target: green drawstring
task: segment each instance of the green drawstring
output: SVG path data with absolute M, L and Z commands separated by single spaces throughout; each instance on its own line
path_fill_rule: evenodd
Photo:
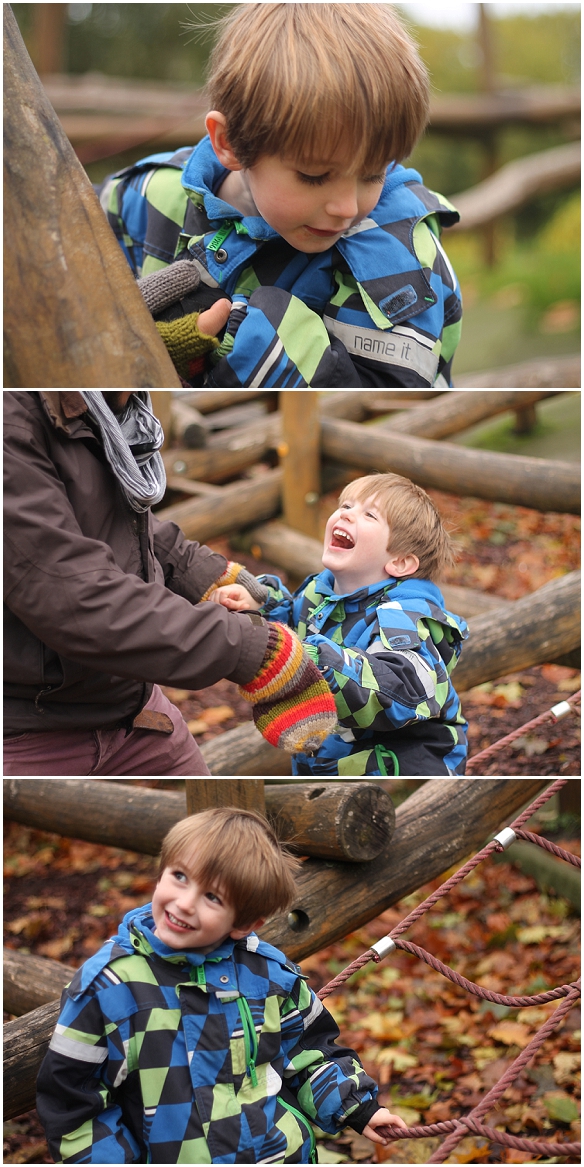
M 383 751 L 381 746 L 377 745 L 375 747 L 375 753 L 379 770 L 382 775 L 387 776 L 388 772 L 385 763 L 383 755 L 390 756 L 393 760 L 393 768 L 392 772 L 393 776 L 399 776 L 399 762 L 394 752 L 390 750 Z
M 251 1081 L 252 1086 L 257 1087 L 257 1078 L 255 1066 L 258 1050 L 258 1045 L 257 1036 L 249 1004 L 246 998 L 242 996 L 237 1001 L 243 1029 L 246 1066 L 246 1071 Z

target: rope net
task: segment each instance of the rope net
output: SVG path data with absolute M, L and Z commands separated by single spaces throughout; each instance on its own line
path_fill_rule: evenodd
M 581 1143 L 518 1137 L 488 1126 L 481 1121 L 525 1067 L 580 997 L 580 980 L 536 995 L 515 996 L 494 993 L 470 981 L 420 947 L 399 937 L 484 860 L 495 852 L 503 852 L 517 837 L 536 844 L 578 868 L 581 864 L 580 858 L 521 828 L 568 780 L 558 779 L 531 803 L 511 824 L 466 863 L 374 946 L 358 957 L 320 990 L 317 995 L 322 1001 L 348 980 L 352 975 L 371 961 L 379 963 L 385 955 L 399 948 L 421 959 L 456 985 L 481 999 L 512 1007 L 523 1007 L 543 1004 L 555 1000 L 562 1001 L 496 1084 L 466 1116 L 428 1125 L 412 1125 L 407 1130 L 393 1126 L 379 1127 L 377 1132 L 389 1139 L 395 1140 L 440 1135 L 448 1136 L 429 1159 L 428 1163 L 444 1163 L 463 1137 L 472 1132 L 499 1144 L 540 1155 L 580 1158 Z
M 477 763 L 490 759 L 493 755 L 525 734 L 524 733 L 548 722 L 555 724 L 562 718 L 572 711 L 573 706 L 580 704 L 582 691 L 578 691 L 559 705 L 545 711 L 540 715 L 519 727 L 480 752 L 468 758 L 466 768 L 467 775 L 473 771 Z

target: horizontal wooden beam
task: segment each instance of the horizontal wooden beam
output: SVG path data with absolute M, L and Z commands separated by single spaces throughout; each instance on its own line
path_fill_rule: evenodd
M 3 1001 L 4 1009 L 15 1016 L 20 1016 L 32 1010 L 37 1009 L 59 997 L 63 988 L 69 983 L 76 971 L 74 967 L 28 953 L 5 947 L 3 965 Z
M 579 354 L 554 357 L 544 357 L 537 360 L 530 360 L 503 367 L 468 373 L 454 373 L 454 382 L 457 387 L 464 388 L 492 389 L 503 388 L 541 388 L 560 389 L 581 388 L 581 360 Z
M 343 420 L 323 418 L 321 425 L 323 455 L 345 465 L 354 466 L 367 471 L 392 471 L 407 476 L 420 485 L 439 489 L 463 496 L 471 496 L 530 507 L 538 510 L 580 513 L 580 472 L 577 464 L 471 449 L 449 443 L 432 441 L 404 434 L 393 434 L 375 427 L 358 425 Z
M 188 812 L 184 793 L 150 789 L 112 781 L 89 779 L 14 779 L 4 784 L 4 813 L 6 817 L 36 828 L 90 841 L 154 855 L 159 853 L 164 836 L 178 820 L 212 805 L 226 804 L 222 789 L 229 784 L 212 779 L 190 779 Z M 352 862 L 361 862 L 374 859 L 386 848 L 393 832 L 395 818 L 390 797 L 373 782 L 336 782 L 309 784 L 278 783 L 260 788 L 265 800 L 265 812 L 281 840 L 301 854 Z M 234 805 L 243 805 L 240 791 Z M 254 783 L 244 782 L 244 794 Z
M 202 543 L 209 539 L 240 530 L 257 521 L 270 518 L 280 512 L 281 502 L 282 470 L 278 468 L 256 478 L 226 486 L 214 493 L 209 493 L 174 504 L 155 512 L 158 520 L 175 522 L 181 529 L 186 537 Z
M 350 864 L 307 858 L 297 879 L 298 892 L 290 913 L 276 917 L 262 929 L 260 935 L 298 961 L 360 927 L 405 896 L 463 860 L 503 826 L 548 783 L 549 779 L 515 779 L 438 779 L 426 782 L 397 809 L 395 834 L 386 853 L 371 864 Z M 4 1119 L 24 1113 L 35 1105 L 35 1080 L 60 1011 L 56 1001 L 4 1026 Z

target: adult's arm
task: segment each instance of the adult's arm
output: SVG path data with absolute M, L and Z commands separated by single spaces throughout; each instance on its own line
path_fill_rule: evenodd
M 242 684 L 252 679 L 264 659 L 269 628 L 251 623 L 248 617 L 211 603 L 193 604 L 194 590 L 189 598 L 174 593 L 162 583 L 145 581 L 120 569 L 108 544 L 84 535 L 42 437 L 24 416 L 5 425 L 5 508 L 4 529 L 5 601 L 9 609 L 47 646 L 66 658 L 100 672 L 142 681 L 198 689 L 225 677 Z M 189 560 L 191 580 L 200 556 L 202 593 L 224 568 L 221 556 L 213 566 L 212 551 L 192 545 L 181 553 Z

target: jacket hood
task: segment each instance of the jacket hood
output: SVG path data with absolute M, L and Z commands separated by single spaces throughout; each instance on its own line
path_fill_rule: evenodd
M 154 922 L 151 903 L 126 913 L 119 927 L 118 933 L 111 939 L 128 953 L 136 952 L 146 956 L 154 954 L 172 963 L 188 963 L 195 966 L 201 965 L 207 960 L 218 961 L 232 957 L 235 941 L 229 938 L 210 953 L 201 953 L 193 950 L 172 948 L 161 941 L 154 931 Z

